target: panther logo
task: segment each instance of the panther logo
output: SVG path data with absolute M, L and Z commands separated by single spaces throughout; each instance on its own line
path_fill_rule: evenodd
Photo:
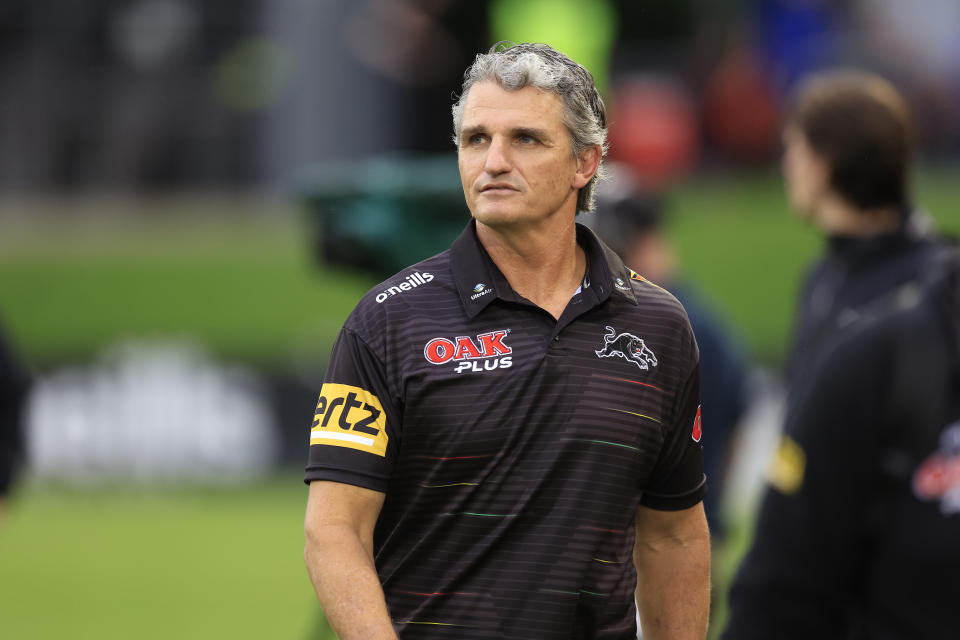
M 603 348 L 594 352 L 600 358 L 618 356 L 636 364 L 641 370 L 648 370 L 650 366 L 657 367 L 658 361 L 653 352 L 645 345 L 644 340 L 628 333 L 617 333 L 612 327 L 606 326 L 607 333 L 604 337 L 605 344 Z

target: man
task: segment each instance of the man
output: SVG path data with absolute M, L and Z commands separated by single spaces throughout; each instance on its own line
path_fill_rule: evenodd
M 784 133 L 783 169 L 790 206 L 799 216 L 808 220 L 827 237 L 827 255 L 811 269 L 802 292 L 793 347 L 789 360 L 788 385 L 791 391 L 810 378 L 805 369 L 844 332 L 865 317 L 882 313 L 898 298 L 916 290 L 918 277 L 940 249 L 924 214 L 910 207 L 909 188 L 911 129 L 907 107 L 895 88 L 877 75 L 851 71 L 831 71 L 812 76 L 801 87 Z
M 546 45 L 524 44 L 480 54 L 467 72 L 461 96 L 452 111 L 464 195 L 473 219 L 451 249 L 405 270 L 371 291 L 350 315 L 335 345 L 314 421 L 306 480 L 311 484 L 306 517 L 306 564 L 321 604 L 340 638 L 635 638 L 635 586 L 646 638 L 704 638 L 709 598 L 709 536 L 700 502 L 706 490 L 700 462 L 697 346 L 681 306 L 669 294 L 632 273 L 586 229 L 574 225 L 576 209 L 590 209 L 606 142 L 605 110 L 588 70 Z
M 918 525 L 934 521 L 909 491 L 909 475 L 936 443 L 950 411 L 926 417 L 923 393 L 913 394 L 909 412 L 902 407 L 906 378 L 921 380 L 932 374 L 931 390 L 951 375 L 892 353 L 927 352 L 931 343 L 947 349 L 948 339 L 936 333 L 934 320 L 923 320 L 926 330 L 911 330 L 907 343 L 894 339 L 905 325 L 886 318 L 917 302 L 931 281 L 939 277 L 950 249 L 918 226 L 919 216 L 908 207 L 909 125 L 905 104 L 891 85 L 874 75 L 834 71 L 813 77 L 802 88 L 785 132 L 784 171 L 791 205 L 829 235 L 829 254 L 815 267 L 804 289 L 796 340 L 790 362 L 787 416 L 782 441 L 769 466 L 769 486 L 760 511 L 753 545 L 742 563 L 730 594 L 730 621 L 724 638 L 910 638 L 950 636 L 930 632 L 943 617 L 910 621 L 910 616 L 941 601 L 934 592 L 938 581 L 919 586 L 907 566 L 920 557 L 928 568 L 945 548 L 923 533 Z M 914 603 L 910 592 L 930 597 L 924 606 L 902 607 L 903 598 Z M 912 544 L 928 547 L 913 557 L 906 552 Z M 940 404 L 947 396 L 942 390 L 933 402 Z M 885 330 L 869 329 L 883 320 Z

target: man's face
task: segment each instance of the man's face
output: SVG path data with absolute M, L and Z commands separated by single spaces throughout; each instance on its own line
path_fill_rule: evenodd
M 467 205 L 478 222 L 493 227 L 533 225 L 560 211 L 574 215 L 578 189 L 585 185 L 596 169 L 574 157 L 571 148 L 570 135 L 562 120 L 563 103 L 558 95 L 528 86 L 518 90 L 506 90 L 493 82 L 480 82 L 471 88 L 464 107 L 458 153 L 460 175 Z
M 785 178 L 788 201 L 794 212 L 804 219 L 816 219 L 816 209 L 829 188 L 829 168 L 825 160 L 812 149 L 806 137 L 798 127 L 791 125 L 784 130 L 783 136 L 784 152 L 782 162 L 782 170 Z

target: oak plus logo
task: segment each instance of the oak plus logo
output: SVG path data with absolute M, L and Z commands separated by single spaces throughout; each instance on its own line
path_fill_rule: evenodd
M 431 282 L 434 278 L 433 274 L 426 272 L 415 272 L 406 276 L 405 279 L 398 284 L 391 286 L 377 295 L 375 299 L 377 303 L 382 303 L 390 297 L 412 289 L 418 286 Z
M 504 342 L 511 329 L 503 329 L 477 335 L 475 339 L 468 336 L 459 336 L 453 339 L 439 337 L 429 340 L 424 347 L 424 358 L 433 365 L 455 363 L 455 373 L 489 371 L 512 367 L 512 348 Z
M 617 333 L 611 326 L 606 326 L 607 333 L 604 337 L 604 348 L 594 351 L 599 358 L 618 356 L 636 364 L 641 370 L 648 370 L 650 366 L 656 367 L 658 363 L 656 356 L 645 344 L 644 340 L 628 333 Z

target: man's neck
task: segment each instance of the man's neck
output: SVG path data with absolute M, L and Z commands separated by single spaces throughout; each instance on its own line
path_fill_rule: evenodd
M 577 245 L 575 224 L 572 216 L 561 224 L 519 228 L 495 228 L 477 223 L 477 236 L 482 245 L 515 291 L 558 319 L 573 295 L 582 282 L 586 267 L 586 257 L 584 251 Z
M 871 209 L 861 209 L 853 206 L 839 198 L 830 198 L 822 202 L 817 212 L 816 217 L 817 224 L 824 233 L 833 236 L 845 236 L 870 237 L 894 232 L 902 223 L 902 213 L 900 208 L 894 206 Z

